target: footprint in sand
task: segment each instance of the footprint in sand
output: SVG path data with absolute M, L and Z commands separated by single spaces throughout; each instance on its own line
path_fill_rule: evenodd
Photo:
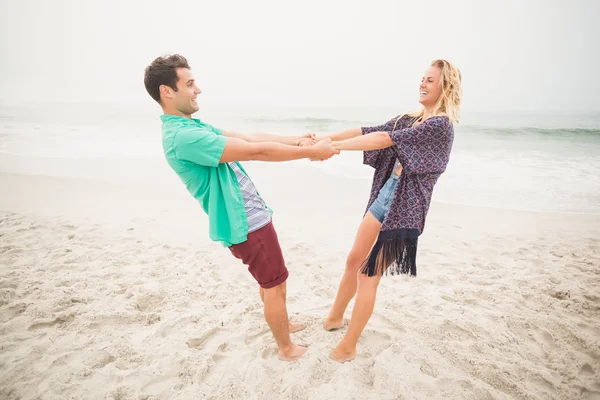
M 134 306 L 136 310 L 141 311 L 155 311 L 161 304 L 164 299 L 164 294 L 148 294 L 146 295 L 141 295 L 137 297 Z
M 371 316 L 370 323 L 375 331 L 387 331 L 393 334 L 398 334 L 406 332 L 404 326 L 400 324 L 395 322 L 383 315 L 375 313 Z
M 66 281 L 62 281 L 56 284 L 57 287 L 62 287 L 69 288 L 75 285 L 75 284 L 79 282 L 75 280 L 64 280 Z
M 600 303 L 600 297 L 593 295 L 583 295 L 583 297 L 587 300 L 591 302 Z
M 303 244 L 297 244 L 289 248 L 290 253 L 291 252 L 306 252 L 308 249 L 308 247 Z
M 229 348 L 229 344 L 228 342 L 224 342 L 219 345 L 217 350 L 221 353 L 225 353 L 228 349 Z
M 363 359 L 371 359 L 377 356 L 385 350 L 391 346 L 391 337 L 389 334 L 380 332 L 366 332 L 359 340 L 359 346 L 365 347 L 365 352 L 361 351 L 358 356 L 358 358 Z
M 554 339 L 551 333 L 546 330 L 542 328 L 536 327 L 534 334 L 534 338 L 539 342 L 537 343 L 541 343 L 546 351 L 551 350 L 549 351 L 554 350 L 556 346 L 554 342 Z
M 200 349 L 204 348 L 205 345 L 220 329 L 216 327 L 210 329 L 206 332 L 200 336 L 196 338 L 189 339 L 186 343 L 188 347 L 196 349 Z
M 99 350 L 101 351 L 96 351 L 90 354 L 85 354 L 83 362 L 84 365 L 91 370 L 100 369 L 113 362 L 117 359 L 111 354 L 105 350 Z M 73 353 L 75 354 L 82 355 L 79 353 Z
M 122 386 L 111 392 L 107 397 L 107 399 L 114 400 L 124 400 L 134 398 L 133 395 L 133 389 L 128 387 Z
M 550 251 L 550 254 L 558 258 L 563 258 L 564 256 L 564 255 L 554 251 Z
M 66 353 L 64 353 L 55 358 L 54 359 L 51 363 L 51 367 L 66 366 L 78 361 L 76 360 L 81 354 L 81 349 L 77 349 L 77 351 L 73 351 Z
M 6 255 L 7 256 L 12 255 L 16 255 L 21 254 L 25 252 L 25 250 L 21 248 L 13 246 L 4 246 L 3 249 L 2 254 Z
M 537 376 L 533 375 L 527 379 L 527 386 L 531 386 L 536 387 L 543 393 L 550 394 L 556 392 L 556 387 L 550 382 L 541 376 L 537 375 Z
M 8 321 L 17 316 L 21 314 L 28 308 L 29 304 L 21 303 L 17 303 L 15 304 L 11 304 L 8 309 L 4 311 L 2 317 L 0 318 L 0 322 L 4 322 Z M 0 305 L 3 306 L 2 302 L 0 300 Z M 5 304 L 9 304 L 7 301 Z
M 537 357 L 544 358 L 548 357 L 548 352 L 554 350 L 556 346 L 554 343 L 554 339 L 550 333 L 542 328 L 534 327 L 533 335 L 528 340 L 530 349 Z
M 265 329 L 258 332 L 259 333 L 250 334 L 245 336 L 244 341 L 246 345 L 251 345 L 268 335 L 271 332 L 267 329 Z
M 420 363 L 421 363 L 420 370 L 424 374 L 434 378 L 438 378 L 439 372 L 436 366 L 431 364 L 427 361 L 421 358 Z
M 35 323 L 28 328 L 29 331 L 34 330 L 53 327 L 53 326 L 57 325 L 61 325 L 65 323 L 71 322 L 74 319 L 75 315 L 73 314 L 69 314 L 67 315 L 62 315 L 57 317 L 53 320 L 47 321 L 42 321 Z
M 588 325 L 583 323 L 580 323 L 576 325 L 579 330 L 586 331 L 597 337 L 600 337 L 600 328 Z
M 330 299 L 334 297 L 333 291 L 329 288 L 322 287 L 320 288 L 313 288 L 312 292 L 319 297 L 325 299 Z
M 278 357 L 278 349 L 276 348 L 267 348 L 262 352 L 261 357 L 266 360 L 273 359 L 277 359 Z
M 454 303 L 455 301 L 456 300 L 452 297 L 448 295 L 440 295 L 440 298 L 448 302 Z
M 225 354 L 221 353 L 217 353 L 212 356 L 212 360 L 213 360 L 215 364 L 218 364 L 225 360 L 227 357 Z
M 163 338 L 168 336 L 174 331 L 181 331 L 184 326 L 194 324 L 198 322 L 198 317 L 193 316 L 191 317 L 186 317 L 179 319 L 172 324 L 168 325 L 161 330 L 160 334 Z
M 12 283 L 6 282 L 0 282 L 0 289 L 16 289 L 17 287 L 17 285 Z
M 140 400 L 159 400 L 165 398 L 156 395 L 146 394 L 148 392 L 159 393 L 171 390 L 183 390 L 184 384 L 180 382 L 181 387 L 172 386 L 172 382 L 183 377 L 191 376 L 191 373 L 184 372 L 179 374 L 179 376 L 173 373 L 169 373 L 159 376 L 153 375 L 150 381 L 140 389 L 138 389 L 137 397 L 131 397 L 131 399 Z M 130 400 L 130 397 L 125 398 Z
M 586 364 L 588 363 L 584 364 L 580 370 L 578 375 L 581 377 L 593 376 L 595 372 L 593 368 L 588 364 Z
M 474 333 L 460 326 L 453 321 L 447 320 L 440 326 L 442 335 L 441 338 L 445 340 L 449 339 L 454 340 L 458 340 L 463 341 L 476 339 Z
M 552 291 L 548 293 L 548 295 L 557 299 L 561 300 L 565 300 L 570 298 L 570 291 L 566 290 L 567 291 Z

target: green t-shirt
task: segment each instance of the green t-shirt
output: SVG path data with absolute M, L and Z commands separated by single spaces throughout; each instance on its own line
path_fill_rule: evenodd
M 236 176 L 227 163 L 219 163 L 226 144 L 226 139 L 222 134 L 222 130 L 196 119 L 172 115 L 161 115 L 162 125 L 162 141 L 164 153 L 170 166 L 176 172 L 191 194 L 200 204 L 209 217 L 209 235 L 212 240 L 222 242 L 224 246 L 241 243 L 247 240 L 248 228 L 247 216 L 243 199 Z

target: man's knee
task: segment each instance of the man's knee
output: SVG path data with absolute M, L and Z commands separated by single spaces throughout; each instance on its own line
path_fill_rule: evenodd
M 284 282 L 280 284 L 270 288 L 260 288 L 263 292 L 265 297 L 277 296 L 277 297 L 281 296 L 285 297 L 286 293 L 286 282 Z

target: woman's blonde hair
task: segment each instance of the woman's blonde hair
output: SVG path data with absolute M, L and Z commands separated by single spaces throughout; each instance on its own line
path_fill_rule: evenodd
M 460 107 L 462 95 L 461 80 L 461 74 L 459 69 L 449 61 L 440 59 L 432 62 L 430 66 L 435 66 L 441 69 L 441 79 L 442 91 L 433 111 L 434 116 L 444 115 L 448 117 L 451 123 L 455 123 L 459 122 L 460 116 Z M 424 108 L 419 111 L 407 115 L 417 118 L 415 124 L 424 114 Z

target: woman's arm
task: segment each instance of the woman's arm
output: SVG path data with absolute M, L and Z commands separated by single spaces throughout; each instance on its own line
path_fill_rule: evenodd
M 353 151 L 362 151 L 377 150 L 387 148 L 393 146 L 394 144 L 388 132 L 373 132 L 369 134 L 340 141 L 333 141 L 332 146 L 340 150 Z
M 402 116 L 398 116 L 391 119 L 387 122 L 381 125 L 369 127 L 364 127 L 354 128 L 331 134 L 327 135 L 316 135 L 316 140 L 318 141 L 323 139 L 328 138 L 333 142 L 343 141 L 370 134 L 374 132 L 381 132 L 390 131 L 394 129 L 393 127 L 396 127 Z
M 319 141 L 323 139 L 328 138 L 334 141 L 340 141 L 349 139 L 363 135 L 361 128 L 353 128 L 347 130 L 327 135 L 316 135 L 316 141 Z

